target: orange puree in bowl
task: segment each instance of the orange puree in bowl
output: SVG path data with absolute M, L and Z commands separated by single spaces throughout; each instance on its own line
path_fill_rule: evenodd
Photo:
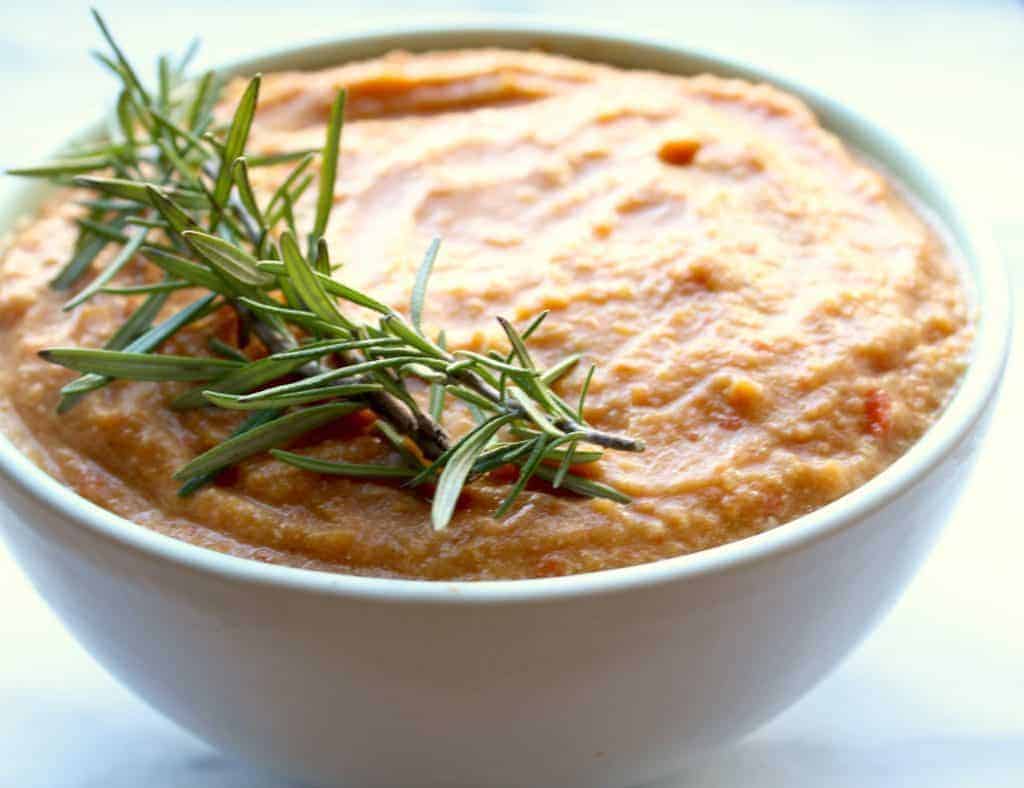
M 282 73 L 266 76 L 251 147 L 261 153 L 319 146 L 334 90 L 344 84 L 351 90 L 339 187 L 328 240 L 345 265 L 337 275 L 388 303 L 406 304 L 416 267 L 431 236 L 444 238 L 424 316 L 428 330 L 444 325 L 452 347 L 479 349 L 503 344 L 495 314 L 522 321 L 547 308 L 552 313 L 533 343 L 542 362 L 582 350 L 585 364 L 558 386 L 571 402 L 590 360 L 599 364 L 586 415 L 596 427 L 645 439 L 645 454 L 609 453 L 589 471 L 635 497 L 629 506 L 529 489 L 503 522 L 490 515 L 507 490 L 507 478 L 484 478 L 468 487 L 447 532 L 432 532 L 424 494 L 382 482 L 316 476 L 260 455 L 189 498 L 178 498 L 174 470 L 227 435 L 238 416 L 211 410 L 176 412 L 168 404 L 185 385 L 118 382 L 90 395 L 66 415 L 55 414 L 58 390 L 72 374 L 36 357 L 45 346 L 99 346 L 126 317 L 132 302 L 104 295 L 69 313 L 47 283 L 71 253 L 77 209 L 63 193 L 9 239 L 0 286 L 3 421 L 7 433 L 39 465 L 83 496 L 141 525 L 203 546 L 262 561 L 366 575 L 440 579 L 526 578 L 620 567 L 701 550 L 773 528 L 833 501 L 884 470 L 922 435 L 947 401 L 963 370 L 972 335 L 965 295 L 951 251 L 886 177 L 856 158 L 794 98 L 771 87 L 707 76 L 687 78 L 621 70 L 542 54 L 482 50 L 410 55 L 401 53 L 316 73 Z M 388 454 L 363 413 L 305 440 L 301 450 L 324 458 L 370 461 Z M 227 309 L 175 340 L 178 351 L 198 352 L 211 330 L 231 337 L 233 319 Z M 288 171 L 288 166 L 254 170 L 257 190 L 268 194 Z M 316 191 L 310 188 L 297 207 L 300 227 L 309 226 Z M 156 273 L 140 260 L 123 279 L 147 282 Z M 446 424 L 457 435 L 468 423 L 464 413 Z

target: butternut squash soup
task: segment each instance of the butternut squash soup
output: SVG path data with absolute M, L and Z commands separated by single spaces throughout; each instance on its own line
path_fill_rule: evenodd
M 545 309 L 550 315 L 529 341 L 539 367 L 579 351 L 583 359 L 553 386 L 567 403 L 575 403 L 591 361 L 599 367 L 589 387 L 585 417 L 594 428 L 643 440 L 644 453 L 606 451 L 599 462 L 574 464 L 572 472 L 622 491 L 632 502 L 582 497 L 537 477 L 501 518 L 493 516 L 515 473 L 501 466 L 468 481 L 446 530 L 431 528 L 429 493 L 396 480 L 339 477 L 293 467 L 263 452 L 247 458 L 190 495 L 180 495 L 174 471 L 231 434 L 248 414 L 207 407 L 181 409 L 172 404 L 192 383 L 115 380 L 58 414 L 59 389 L 76 376 L 37 355 L 51 346 L 102 347 L 145 297 L 100 293 L 73 309 L 62 309 L 120 249 L 113 244 L 71 290 L 55 291 L 49 283 L 74 254 L 84 193 L 65 189 L 7 240 L 0 282 L 0 348 L 6 372 L 1 381 L 3 429 L 33 461 L 80 495 L 142 526 L 208 548 L 265 562 L 362 575 L 428 579 L 531 578 L 622 567 L 703 550 L 771 529 L 827 504 L 870 480 L 908 450 L 936 418 L 956 387 L 972 340 L 971 317 L 953 250 L 891 181 L 822 128 L 802 102 L 776 88 L 707 75 L 688 78 L 608 67 L 544 54 L 495 49 L 387 55 L 314 73 L 265 75 L 248 147 L 252 156 L 320 147 L 338 87 L 349 89 L 337 190 L 327 234 L 336 279 L 393 305 L 407 305 L 423 252 L 434 236 L 442 238 L 421 320 L 427 337 L 443 328 L 448 349 L 509 352 L 496 314 L 520 326 Z M 288 447 L 311 457 L 340 462 L 388 462 L 397 454 L 365 409 L 333 421 Z M 162 351 L 209 356 L 210 335 L 231 343 L 240 330 L 237 312 L 224 305 L 173 336 Z M 250 168 L 251 191 L 264 206 L 294 166 L 288 162 Z M 123 289 L 161 280 L 152 262 L 135 256 L 109 284 Z M 315 180 L 288 206 L 299 229 L 312 225 L 317 199 Z M 471 408 L 447 407 L 444 426 L 456 437 L 473 424 Z M 217 116 L 226 123 L 246 84 L 229 84 Z M 168 295 L 162 316 L 195 299 L 193 290 Z

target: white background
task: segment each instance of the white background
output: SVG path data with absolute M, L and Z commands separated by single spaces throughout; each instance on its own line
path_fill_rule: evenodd
M 657 36 L 726 53 L 776 69 L 843 99 L 901 136 L 986 215 L 1010 262 L 1017 296 L 1024 294 L 1024 2 L 737 2 L 649 4 L 593 1 L 575 6 L 568 2 L 377 3 L 369 16 L 365 5 L 348 2 L 272 2 L 165 2 L 107 0 L 99 4 L 131 53 L 141 59 L 166 46 L 178 49 L 197 31 L 205 38 L 205 64 L 303 41 L 391 23 L 465 18 L 465 13 L 519 15 Z M 837 672 L 796 706 L 738 747 L 659 785 L 774 788 L 927 786 L 931 788 L 1024 786 L 1024 508 L 1019 499 L 1024 473 L 1024 361 L 1015 353 L 992 433 L 972 483 L 938 548 L 903 600 L 876 632 Z M 65 633 L 0 547 L 0 786 L 280 788 L 286 784 L 222 757 L 154 713 L 113 682 Z M 53 0 L 0 0 L 0 166 L 40 160 L 65 135 L 100 114 L 111 86 L 85 54 L 99 43 L 83 4 Z

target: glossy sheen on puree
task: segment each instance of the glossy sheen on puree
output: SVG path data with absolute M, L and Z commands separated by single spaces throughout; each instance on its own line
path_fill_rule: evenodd
M 831 502 L 878 474 L 911 446 L 939 413 L 961 375 L 971 340 L 970 316 L 952 253 L 885 177 L 854 157 L 798 100 L 771 87 L 706 76 L 687 78 L 620 70 L 553 56 L 502 51 L 464 51 L 414 55 L 401 53 L 316 73 L 279 73 L 265 78 L 251 149 L 265 153 L 319 146 L 336 87 L 350 88 L 339 189 L 328 235 L 343 278 L 389 303 L 406 305 L 415 270 L 431 237 L 443 237 L 424 322 L 433 332 L 442 325 L 455 348 L 504 347 L 495 314 L 523 322 L 544 308 L 552 312 L 533 345 L 541 362 L 583 350 L 585 363 L 559 386 L 572 399 L 591 360 L 599 365 L 586 416 L 595 426 L 643 438 L 649 449 L 641 455 L 610 452 L 591 471 L 634 497 L 631 506 L 529 490 L 502 522 L 490 514 L 508 489 L 508 475 L 480 480 L 467 489 L 447 533 L 431 531 L 427 497 L 392 484 L 317 476 L 262 456 L 247 461 L 192 498 L 179 498 L 172 471 L 228 434 L 238 416 L 209 410 L 174 412 L 167 405 L 185 384 L 115 383 L 89 396 L 65 416 L 55 414 L 58 390 L 73 374 L 36 358 L 44 346 L 99 346 L 129 314 L 131 300 L 104 295 L 69 313 L 47 285 L 72 248 L 76 209 L 63 194 L 10 238 L 0 281 L 0 344 L 6 432 L 44 469 L 87 498 L 144 526 L 213 549 L 263 561 L 368 575 L 442 579 L 527 578 L 621 567 L 701 550 L 769 529 Z M 387 455 L 364 413 L 323 431 L 297 449 L 330 459 L 373 460 Z M 169 346 L 179 352 L 200 352 L 210 332 L 232 337 L 234 319 L 227 309 Z M 257 188 L 267 194 L 288 170 L 260 169 Z M 298 206 L 300 227 L 308 225 L 315 197 L 311 188 Z M 157 274 L 141 261 L 124 280 L 151 281 Z M 447 425 L 457 434 L 469 422 L 459 412 Z

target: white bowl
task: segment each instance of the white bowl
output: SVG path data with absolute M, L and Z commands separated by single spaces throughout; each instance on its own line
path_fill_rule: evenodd
M 257 563 L 212 552 L 156 534 L 89 503 L 38 469 L 0 437 L 0 492 L 17 517 L 2 524 L 12 550 L 39 591 L 80 641 L 110 671 L 157 709 L 215 745 L 283 773 L 345 786 L 626 786 L 667 774 L 700 751 L 732 742 L 793 703 L 841 660 L 892 604 L 936 538 L 973 464 L 1006 358 L 1010 323 L 1006 274 L 990 240 L 946 190 L 890 137 L 836 102 L 751 67 L 669 46 L 600 35 L 544 31 L 520 27 L 407 31 L 354 37 L 262 57 L 236 66 L 234 72 L 323 66 L 399 48 L 414 50 L 489 45 L 546 49 L 593 60 L 679 73 L 711 72 L 772 82 L 802 97 L 830 127 L 902 180 L 940 219 L 962 248 L 980 317 L 970 366 L 951 404 L 917 445 L 878 478 L 822 509 L 774 530 L 725 546 L 647 565 L 565 578 L 499 582 L 424 582 L 342 576 Z M 0 212 L 0 230 L 38 203 L 40 191 L 29 188 Z

